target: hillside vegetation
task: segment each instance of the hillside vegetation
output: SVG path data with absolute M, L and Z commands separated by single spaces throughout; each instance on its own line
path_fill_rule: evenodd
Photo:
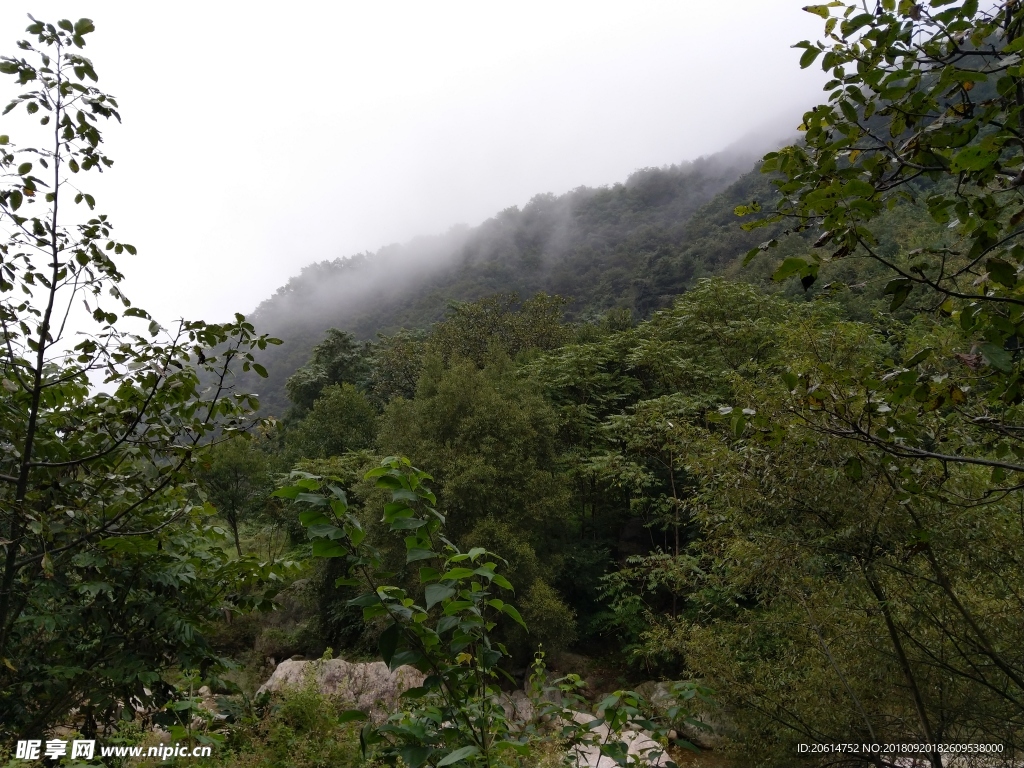
M 379 333 L 390 334 L 400 329 L 424 329 L 443 318 L 451 301 L 470 301 L 497 293 L 515 293 L 524 299 L 540 292 L 569 298 L 565 316 L 574 321 L 592 321 L 611 309 L 628 308 L 638 318 L 664 307 L 697 278 L 719 273 L 760 236 L 739 231 L 732 208 L 755 197 L 772 197 L 772 187 L 756 168 L 753 156 L 734 153 L 703 158 L 691 163 L 637 171 L 621 184 L 596 189 L 582 187 L 560 196 L 538 194 L 522 209 L 508 208 L 475 228 L 457 227 L 445 234 L 308 266 L 256 309 L 251 318 L 260 328 L 287 342 L 264 357 L 270 379 L 253 386 L 260 392 L 265 412 L 282 415 L 288 404 L 283 391 L 284 380 L 307 360 L 312 349 L 330 327 L 350 332 L 356 339 L 373 341 Z
M 0 71 L 40 85 L 14 103 L 56 125 L 56 151 L 0 143 L 0 206 L 5 224 L 0 319 L 0 736 L 78 734 L 140 744 L 158 723 L 179 740 L 216 746 L 208 765 L 302 768 L 327 764 L 486 768 L 554 766 L 583 748 L 625 767 L 700 747 L 741 766 L 1019 766 L 1024 748 L 1024 160 L 1024 6 L 1010 2 L 991 12 L 972 2 L 880 0 L 874 12 L 836 3 L 806 8 L 824 21 L 824 43 L 803 42 L 802 66 L 819 60 L 832 78 L 827 103 L 805 114 L 803 140 L 752 162 L 720 157 L 635 174 L 624 184 L 536 198 L 477 227 L 307 268 L 256 312 L 261 335 L 241 314 L 224 326 L 189 321 L 165 330 L 123 296 L 112 258 L 135 249 L 114 239 L 105 217 L 72 227 L 57 213 L 62 185 L 43 195 L 34 162 L 53 163 L 56 178 L 106 165 L 96 125 L 118 113 L 78 53 L 92 22 L 32 23 L 25 59 L 0 58 Z M 418 681 L 379 722 L 316 689 L 316 674 L 333 657 L 415 666 Z M 97 329 L 66 355 L 59 314 L 86 290 Z M 282 659 L 308 682 L 289 693 L 255 694 Z M 282 418 L 255 420 L 256 398 L 243 389 L 269 373 L 263 411 Z M 643 756 L 627 754 L 626 731 L 652 745 Z M 806 744 L 843 745 L 841 752 L 806 751 Z M 504 708 L 516 696 L 532 714 Z

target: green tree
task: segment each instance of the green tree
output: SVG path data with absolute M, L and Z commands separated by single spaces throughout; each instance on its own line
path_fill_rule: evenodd
M 398 397 L 411 400 L 415 394 L 422 368 L 426 333 L 402 331 L 390 336 L 380 336 L 373 348 L 371 364 L 370 383 L 370 393 L 373 401 L 381 410 L 389 402 Z
M 27 88 L 5 110 L 21 108 L 39 121 L 40 142 L 20 144 L 0 135 L 0 216 L 5 238 L 0 247 L 0 549 L 0 729 L 5 733 L 39 733 L 77 707 L 88 731 L 115 718 L 119 706 L 133 697 L 161 706 L 171 691 L 165 676 L 172 667 L 214 670 L 218 661 L 199 630 L 220 609 L 238 610 L 265 600 L 257 588 L 269 571 L 255 562 L 226 558 L 223 534 L 205 522 L 212 512 L 190 502 L 187 490 L 200 445 L 247 427 L 257 401 L 229 384 L 235 368 L 263 373 L 253 354 L 276 340 L 258 336 L 241 315 L 225 325 L 182 320 L 167 330 L 124 296 L 113 257 L 136 249 L 114 239 L 108 216 L 94 213 L 95 201 L 77 178 L 112 166 L 102 147 L 100 124 L 118 116 L 116 100 L 91 85 L 97 78 L 92 63 L 80 53 L 95 25 L 83 19 L 49 24 L 33 20 L 20 57 L 0 57 L 0 70 Z M 95 330 L 85 334 L 71 312 L 85 301 Z
M 533 579 L 541 578 L 550 583 L 558 571 L 562 555 L 571 541 L 565 526 L 566 489 L 557 466 L 554 414 L 533 383 L 516 374 L 510 361 L 500 354 L 482 369 L 470 360 L 455 358 L 447 368 L 438 357 L 428 357 L 415 399 L 391 401 L 382 418 L 379 446 L 388 453 L 419 456 L 437 479 L 438 496 L 445 506 L 448 535 L 461 546 L 489 548 L 523 569 L 517 574 L 522 588 L 529 592 Z M 564 622 L 571 629 L 551 635 L 571 636 L 572 612 L 562 603 L 538 599 L 535 605 L 558 609 L 537 624 Z M 544 567 L 532 566 L 540 556 Z
M 569 330 L 562 321 L 563 309 L 568 301 L 562 297 L 539 294 L 520 304 L 518 294 L 496 294 L 473 302 L 452 304 L 448 317 L 434 328 L 428 340 L 428 350 L 439 355 L 446 361 L 454 357 L 468 359 L 482 366 L 490 353 L 501 352 L 513 358 L 523 351 L 552 349 L 566 342 L 569 337 Z
M 377 427 L 377 414 L 362 393 L 351 384 L 346 383 L 339 385 L 330 385 L 324 388 L 304 418 L 285 436 L 288 445 L 303 458 L 318 459 L 341 455 L 347 451 L 359 450 L 370 447 L 375 439 Z
M 825 20 L 825 40 L 803 43 L 802 67 L 809 67 L 820 57 L 823 70 L 830 74 L 828 101 L 804 115 L 805 142 L 765 156 L 762 171 L 778 174 L 779 201 L 775 210 L 746 226 L 756 227 L 786 220 L 792 230 L 813 230 L 819 235 L 809 256 L 786 258 L 774 273 L 777 280 L 799 277 L 805 286 L 813 283 L 824 264 L 859 255 L 883 266 L 890 279 L 884 290 L 896 310 L 913 294 L 962 332 L 962 364 L 984 371 L 983 396 L 963 407 L 963 394 L 921 375 L 910 386 L 920 406 L 905 398 L 908 377 L 890 377 L 872 388 L 872 397 L 901 404 L 870 428 L 864 421 L 846 422 L 839 429 L 853 438 L 875 442 L 893 455 L 1024 471 L 1024 445 L 1018 439 L 1022 393 L 1020 346 L 1024 284 L 1018 274 L 1024 255 L 1020 225 L 1024 206 L 1024 158 L 1019 151 L 1024 117 L 1023 10 L 1017 2 L 983 8 L 974 0 L 960 3 L 882 0 L 874 13 L 857 4 L 832 3 L 807 7 Z M 950 405 L 971 410 L 975 445 L 959 453 L 941 448 L 913 423 L 922 411 Z M 919 219 L 929 220 L 946 232 L 914 247 L 902 242 L 886 248 L 877 231 L 889 210 L 908 205 Z M 748 254 L 748 260 L 778 244 L 774 238 Z M 904 361 L 907 369 L 917 369 L 927 356 Z M 741 214 L 761 210 L 756 203 L 736 209 Z M 999 458 L 985 457 L 991 447 Z
M 287 379 L 286 386 L 288 396 L 301 416 L 310 409 L 326 387 L 341 384 L 362 384 L 368 372 L 366 345 L 359 344 L 350 333 L 332 328 L 327 331 L 324 339 L 314 347 L 309 361 Z
M 469 360 L 457 360 L 445 368 L 437 358 L 428 361 L 414 401 L 394 401 L 384 414 L 379 442 L 386 452 L 427 457 L 427 465 L 437 478 L 439 493 L 448 510 L 448 529 L 453 536 L 465 536 L 484 515 L 518 522 L 537 543 L 559 528 L 558 515 L 563 495 L 555 468 L 554 415 L 532 383 L 518 376 L 507 359 L 499 359 L 481 370 Z
M 250 439 L 237 438 L 217 443 L 203 452 L 196 466 L 196 476 L 206 493 L 208 499 L 226 520 L 231 529 L 238 557 L 242 556 L 239 529 L 240 520 L 254 517 L 264 506 L 275 485 L 276 460 L 256 438 Z

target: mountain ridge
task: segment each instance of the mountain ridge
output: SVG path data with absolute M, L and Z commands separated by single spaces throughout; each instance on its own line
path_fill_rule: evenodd
M 767 178 L 760 173 L 755 153 L 722 152 L 686 163 L 637 170 L 623 182 L 603 187 L 579 187 L 561 195 L 537 194 L 523 208 L 509 207 L 475 227 L 457 226 L 440 235 L 418 237 L 406 243 L 388 245 L 378 251 L 309 264 L 257 307 L 250 318 L 260 330 L 284 339 L 285 345 L 269 350 L 262 360 L 270 375 L 265 382 L 245 382 L 261 394 L 264 410 L 279 416 L 289 407 L 283 381 L 307 360 L 310 352 L 329 328 L 338 328 L 366 341 L 407 328 L 424 328 L 442 319 L 451 301 L 470 301 L 496 293 L 516 293 L 524 298 L 541 292 L 570 298 L 565 314 L 573 321 L 590 321 L 613 309 L 628 308 L 640 319 L 667 305 L 698 277 L 720 273 L 737 254 L 765 236 L 743 232 L 731 210 L 738 204 L 774 194 Z

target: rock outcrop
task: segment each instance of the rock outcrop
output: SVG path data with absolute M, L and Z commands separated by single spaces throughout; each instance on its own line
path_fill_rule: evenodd
M 503 708 L 506 719 L 513 728 L 521 727 L 534 719 L 535 715 L 533 703 L 523 690 L 516 690 L 510 693 L 502 693 L 497 698 L 497 703 Z
M 285 661 L 278 664 L 271 677 L 257 690 L 257 695 L 266 692 L 282 692 L 312 683 L 321 694 L 339 697 L 348 706 L 368 713 L 376 719 L 397 709 L 399 696 L 406 690 L 422 685 L 425 675 L 410 666 L 401 666 L 392 673 L 384 662 L 360 663 L 350 663 L 338 658 L 312 661 Z
M 701 723 L 703 727 L 686 724 L 679 725 L 678 736 L 692 743 L 702 749 L 713 749 L 722 745 L 722 737 L 734 732 L 726 713 L 720 708 L 703 705 L 695 699 L 693 702 L 695 706 L 692 716 Z M 657 714 L 664 715 L 668 708 L 677 703 L 671 692 L 672 682 L 662 682 L 650 681 L 639 684 L 635 690 L 649 702 Z
M 667 765 L 671 760 L 660 744 L 649 735 L 641 730 L 626 730 L 612 735 L 608 726 L 604 722 L 589 728 L 596 741 L 603 743 L 626 742 L 630 763 L 636 760 L 643 764 L 660 768 Z M 601 755 L 599 747 L 595 745 L 578 745 L 571 750 L 570 755 L 580 768 L 617 768 L 617 764 L 612 758 Z M 594 715 L 581 712 L 573 712 L 572 717 L 578 723 L 586 725 L 597 719 Z

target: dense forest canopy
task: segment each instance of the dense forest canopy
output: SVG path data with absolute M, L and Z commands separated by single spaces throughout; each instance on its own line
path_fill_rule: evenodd
M 390 334 L 400 329 L 422 329 L 442 319 L 451 301 L 471 301 L 496 293 L 516 293 L 525 298 L 541 292 L 573 299 L 566 309 L 568 318 L 580 321 L 596 319 L 610 309 L 629 307 L 640 318 L 665 305 L 697 277 L 716 273 L 738 253 L 759 241 L 736 228 L 732 208 L 754 196 L 772 193 L 756 169 L 754 155 L 739 149 L 684 164 L 637 171 L 622 184 L 596 189 L 583 187 L 560 196 L 538 195 L 522 208 L 508 208 L 475 228 L 456 227 L 446 234 L 383 248 L 376 252 L 310 265 L 255 309 L 253 321 L 288 342 L 264 360 L 271 377 L 259 386 L 264 408 L 279 416 L 287 406 L 282 386 L 286 377 L 302 364 L 328 327 L 350 332 L 359 340 L 373 340 L 378 333 Z M 721 194 L 725 197 L 712 206 L 707 205 Z

